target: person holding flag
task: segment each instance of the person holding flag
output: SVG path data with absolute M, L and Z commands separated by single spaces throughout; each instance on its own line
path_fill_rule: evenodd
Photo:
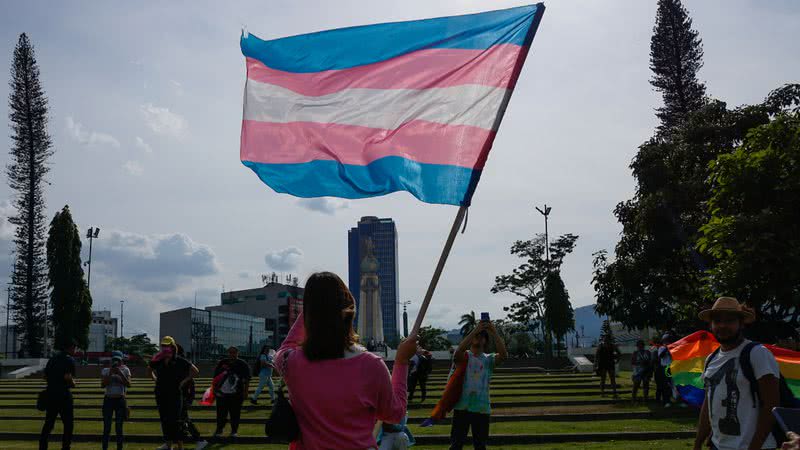
M 476 450 L 481 450 L 486 448 L 489 435 L 489 427 L 491 408 L 489 389 L 490 382 L 494 369 L 504 361 L 508 356 L 504 341 L 491 321 L 481 320 L 471 333 L 466 336 L 455 351 L 455 358 L 456 364 L 466 363 L 461 395 L 454 407 L 454 412 L 451 430 L 451 450 L 459 450 L 463 448 L 468 433 L 471 427 L 472 433 L 473 445 Z M 497 353 L 485 353 L 491 337 L 497 349 Z

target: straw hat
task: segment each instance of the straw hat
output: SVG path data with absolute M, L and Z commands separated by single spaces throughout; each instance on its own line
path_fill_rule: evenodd
M 744 323 L 748 324 L 753 322 L 755 320 L 755 316 L 752 310 L 739 302 L 736 298 L 730 297 L 720 297 L 715 302 L 711 309 L 702 310 L 699 314 L 699 318 L 704 321 L 710 322 L 714 312 L 726 312 L 738 314 L 742 318 Z

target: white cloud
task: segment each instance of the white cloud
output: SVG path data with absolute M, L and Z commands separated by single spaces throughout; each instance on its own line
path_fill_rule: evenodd
M 116 138 L 109 134 L 93 131 L 84 130 L 83 125 L 80 123 L 75 121 L 71 116 L 66 116 L 66 128 L 69 135 L 72 139 L 81 144 L 88 146 L 98 146 L 109 145 L 116 148 L 120 148 L 120 143 Z
M 183 87 L 181 83 L 175 80 L 170 80 L 170 84 L 172 87 L 175 94 L 179 96 L 183 95 L 184 92 Z
M 265 257 L 265 263 L 272 269 L 280 271 L 288 271 L 296 269 L 302 261 L 303 257 L 303 251 L 296 247 L 287 247 L 289 248 L 269 253 Z
M 152 153 L 153 151 L 152 147 L 147 143 L 140 137 L 136 135 L 135 142 L 136 146 L 147 153 Z
M 113 230 L 101 234 L 100 239 L 95 243 L 93 251 L 93 267 L 122 285 L 127 285 L 139 290 L 149 292 L 161 292 L 174 290 L 183 284 L 188 278 L 203 277 L 217 274 L 220 270 L 215 254 L 208 245 L 199 244 L 186 235 L 181 233 L 162 235 L 143 235 L 134 233 Z
M 297 201 L 299 205 L 307 209 L 329 215 L 334 215 L 339 210 L 346 209 L 350 207 L 349 201 L 345 200 L 322 197 L 315 198 L 301 199 Z
M 2 200 L 0 203 L 0 240 L 9 240 L 13 238 L 16 228 L 13 224 L 10 223 L 9 219 L 16 214 L 16 210 L 12 204 L 7 200 Z
M 123 166 L 128 172 L 130 175 L 137 176 L 141 176 L 143 172 L 143 168 L 139 162 L 130 160 L 124 163 Z
M 188 126 L 186 119 L 182 116 L 169 110 L 168 108 L 156 106 L 150 103 L 141 105 L 140 109 L 146 124 L 154 133 L 176 137 L 182 137 Z

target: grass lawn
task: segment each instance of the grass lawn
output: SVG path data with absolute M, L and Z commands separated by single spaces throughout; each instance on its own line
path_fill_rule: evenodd
M 602 443 L 575 443 L 528 445 L 496 446 L 490 446 L 494 450 L 562 450 L 579 448 L 586 450 L 661 450 L 688 449 L 692 448 L 693 440 L 663 440 L 661 441 L 614 441 Z M 258 445 L 230 444 L 228 445 L 213 445 L 206 448 L 212 450 L 222 449 L 239 450 L 286 450 L 287 445 Z M 2 443 L 4 449 L 25 450 L 36 448 L 33 442 L 13 441 L 6 441 Z M 71 448 L 75 450 L 94 450 L 98 449 L 98 443 L 73 443 Z M 125 450 L 151 450 L 157 446 L 152 444 L 132 444 L 125 444 Z M 425 450 L 446 450 L 449 446 L 429 446 Z M 186 445 L 187 450 L 193 449 L 194 445 Z M 51 444 L 51 448 L 57 448 L 55 444 Z

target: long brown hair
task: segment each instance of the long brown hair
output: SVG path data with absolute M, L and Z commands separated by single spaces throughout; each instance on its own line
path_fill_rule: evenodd
M 302 345 L 305 356 L 310 360 L 319 360 L 343 358 L 345 349 L 358 342 L 358 337 L 353 328 L 355 313 L 355 301 L 349 290 L 340 277 L 330 272 L 319 272 L 310 276 L 305 286 L 303 297 L 304 322 L 306 337 Z

